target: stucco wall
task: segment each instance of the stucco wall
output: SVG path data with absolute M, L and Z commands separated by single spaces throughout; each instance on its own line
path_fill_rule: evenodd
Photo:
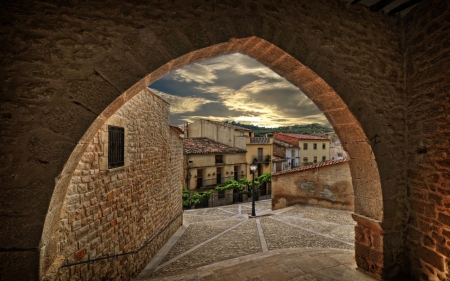
M 274 210 L 298 204 L 307 205 L 315 205 L 323 207 L 348 210 L 354 210 L 354 195 L 351 176 L 348 162 L 294 172 L 277 174 L 272 175 L 272 209 Z
M 118 110 L 95 135 L 74 172 L 65 201 L 61 217 L 60 238 L 58 245 L 58 255 L 64 259 L 64 265 L 132 252 L 141 249 L 141 255 L 131 255 L 122 257 L 121 264 L 126 262 L 127 266 L 118 266 L 114 258 L 89 264 L 76 265 L 62 268 L 58 272 L 59 280 L 67 280 L 71 279 L 88 280 L 95 276 L 105 279 L 124 280 L 139 273 L 182 223 L 181 193 L 182 179 L 182 141 L 177 134 L 171 130 L 168 123 L 169 105 L 148 90 L 144 90 Z M 124 126 L 126 131 L 125 155 L 128 159 L 123 167 L 108 170 L 102 161 L 107 151 L 108 139 L 108 124 Z M 154 236 L 155 240 L 146 245 Z M 166 227 L 170 227 L 160 234 Z
M 407 241 L 408 253 L 408 271 L 411 277 L 420 280 L 450 280 L 450 125 L 450 5 L 449 1 L 431 1 L 423 1 L 421 9 L 411 12 L 405 20 L 406 69 L 407 92 L 406 99 L 407 103 L 406 122 L 408 128 L 407 153 L 405 157 L 408 163 L 406 182 L 410 213 L 408 219 Z
M 202 168 L 203 172 L 203 180 L 206 180 L 205 185 L 215 185 L 216 181 L 216 177 L 217 167 L 220 167 L 222 170 L 222 178 L 230 178 L 234 177 L 234 166 L 238 166 L 238 177 L 244 177 L 246 168 L 246 158 L 244 153 L 238 153 L 234 154 L 223 154 L 224 165 L 216 165 L 215 160 L 215 154 L 192 154 L 184 156 L 188 159 L 194 164 L 189 168 L 187 173 L 191 173 L 191 177 L 189 181 L 189 190 L 195 190 L 197 182 L 197 170 Z

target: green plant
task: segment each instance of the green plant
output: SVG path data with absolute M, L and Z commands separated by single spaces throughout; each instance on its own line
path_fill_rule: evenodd
M 266 173 L 265 173 L 259 176 L 258 179 L 261 184 L 269 182 L 271 182 L 271 174 L 272 173 L 268 172 Z
M 233 189 L 239 192 L 241 192 L 245 190 L 245 184 L 235 180 L 226 180 L 225 183 L 227 185 L 223 186 L 216 186 L 216 188 L 215 189 L 219 191 L 225 191 L 223 190 Z
M 197 192 L 195 192 L 191 195 L 189 191 L 187 189 L 183 189 L 182 198 L 183 206 L 185 207 L 189 207 L 193 205 L 198 204 L 207 197 L 214 191 L 212 190 L 204 192 L 201 194 Z

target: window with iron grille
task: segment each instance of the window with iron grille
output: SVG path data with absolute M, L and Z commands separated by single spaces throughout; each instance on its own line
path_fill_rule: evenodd
M 108 169 L 110 169 L 124 166 L 124 143 L 125 145 L 124 136 L 124 128 L 120 127 L 112 126 L 108 126 Z

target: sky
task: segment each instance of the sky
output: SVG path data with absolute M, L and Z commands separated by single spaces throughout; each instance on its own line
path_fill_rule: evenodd
M 148 88 L 168 101 L 171 105 L 170 124 L 175 125 L 193 122 L 201 118 L 219 121 L 234 121 L 245 124 L 250 124 L 267 127 L 291 126 L 297 124 L 305 124 L 316 123 L 331 126 L 322 113 L 303 92 L 286 80 L 254 59 L 244 55 L 236 53 L 211 59 L 188 65 L 166 75 L 153 83 Z

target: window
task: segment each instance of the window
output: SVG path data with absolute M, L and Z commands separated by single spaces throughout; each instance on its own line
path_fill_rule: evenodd
M 108 169 L 111 169 L 124 166 L 124 149 L 125 151 L 124 127 L 108 126 Z
M 291 158 L 294 158 L 295 156 L 295 150 L 291 150 Z
M 215 163 L 223 163 L 223 155 L 215 155 Z
M 303 149 L 306 150 L 308 149 L 308 144 L 306 143 L 303 144 Z
M 304 157 L 303 160 L 304 163 L 307 163 L 308 161 L 308 157 Z
M 316 150 L 317 148 L 317 143 L 314 143 L 313 145 L 313 149 Z
M 239 134 L 239 136 L 243 137 L 244 136 L 244 132 L 242 131 L 240 131 Z
M 322 144 L 322 148 L 325 149 L 326 149 L 326 144 Z
M 314 163 L 317 163 L 317 156 L 314 156 Z
M 326 156 L 322 156 L 322 162 L 325 162 L 326 160 Z
M 343 153 L 337 153 L 338 158 L 339 157 L 343 157 Z

